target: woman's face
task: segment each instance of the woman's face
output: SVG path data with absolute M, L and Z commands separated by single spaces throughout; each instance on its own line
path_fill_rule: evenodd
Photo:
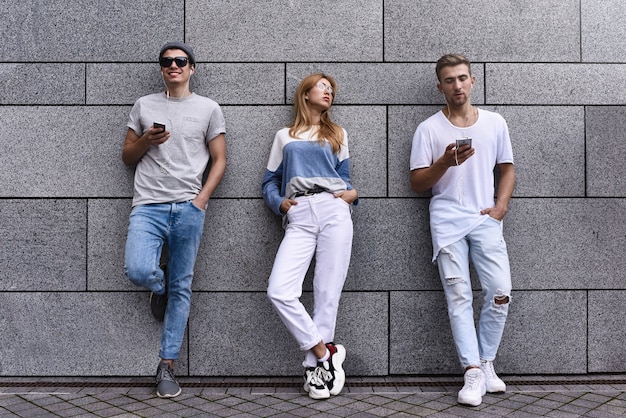
M 325 78 L 321 78 L 305 95 L 305 99 L 310 107 L 316 107 L 323 111 L 328 109 L 331 107 L 334 97 L 334 92 L 331 83 Z

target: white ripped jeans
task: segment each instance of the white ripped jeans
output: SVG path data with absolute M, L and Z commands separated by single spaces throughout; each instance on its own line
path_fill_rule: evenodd
M 501 221 L 489 218 L 460 240 L 443 248 L 437 258 L 440 277 L 445 293 L 452 332 L 461 365 L 464 369 L 470 366 L 480 366 L 480 360 L 494 361 L 502 336 L 510 304 L 511 284 L 509 261 L 506 244 L 503 237 Z M 470 257 L 480 281 L 484 300 L 478 323 L 478 332 L 475 326 L 472 306 L 473 296 L 470 279 L 469 259 Z
M 326 343 L 333 341 L 339 302 L 350 262 L 353 231 L 350 205 L 340 198 L 335 198 L 332 194 L 324 192 L 308 196 L 297 197 L 298 204 L 291 207 L 286 215 L 288 219 L 284 237 L 278 250 L 268 284 L 267 294 L 280 318 L 299 345 L 300 349 L 307 352 L 303 365 L 307 367 L 317 366 L 317 359 L 310 349 L 322 341 Z M 304 278 L 314 254 L 316 259 L 313 283 L 314 309 L 311 317 L 300 300 Z

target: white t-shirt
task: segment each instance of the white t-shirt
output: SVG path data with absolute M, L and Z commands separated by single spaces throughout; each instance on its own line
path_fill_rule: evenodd
M 211 99 L 194 94 L 183 98 L 167 98 L 165 93 L 156 93 L 139 98 L 131 110 L 127 126 L 140 136 L 156 122 L 166 124 L 166 131 L 170 131 L 170 138 L 158 146 L 151 146 L 136 165 L 134 183 L 133 207 L 144 204 L 182 202 L 194 199 L 202 188 L 202 177 L 210 158 L 208 142 L 225 131 L 225 122 L 219 105 Z
M 476 123 L 466 128 L 459 128 L 452 124 L 441 111 L 430 117 L 419 125 L 413 138 L 410 162 L 410 170 L 429 167 L 444 154 L 448 145 L 463 137 L 471 137 L 475 154 L 461 165 L 450 167 L 440 180 L 432 187 L 432 198 L 430 202 L 430 223 L 433 248 L 433 261 L 435 261 L 441 249 L 459 240 L 487 219 L 489 215 L 481 215 L 479 211 L 495 206 L 494 168 L 496 164 L 513 163 L 512 149 L 507 124 L 502 115 L 478 108 L 478 119 Z

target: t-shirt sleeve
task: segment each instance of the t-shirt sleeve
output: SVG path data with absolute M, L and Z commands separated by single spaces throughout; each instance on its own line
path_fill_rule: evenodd
M 500 117 L 501 121 L 498 136 L 498 147 L 496 160 L 496 164 L 513 163 L 513 158 L 512 147 L 510 138 L 509 133 L 508 126 L 504 118 Z
M 140 112 L 141 114 L 141 105 L 139 101 L 136 101 L 131 110 L 128 118 L 127 127 L 131 129 L 139 136 L 143 136 L 143 129 L 141 125 Z
M 213 139 L 219 135 L 226 133 L 225 126 L 225 120 L 220 106 L 216 104 L 215 107 L 211 113 L 209 124 L 207 132 L 207 143 Z
M 427 130 L 424 127 L 421 123 L 416 130 L 413 137 L 410 158 L 410 170 L 413 170 L 421 168 L 426 168 L 431 166 L 433 161 L 432 152 L 432 146 L 429 145 L 431 140 Z

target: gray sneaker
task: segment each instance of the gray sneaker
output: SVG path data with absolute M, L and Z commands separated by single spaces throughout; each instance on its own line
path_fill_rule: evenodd
M 159 398 L 172 398 L 177 396 L 181 393 L 181 389 L 174 375 L 174 369 L 170 367 L 169 362 L 161 361 L 158 366 L 156 376 L 157 389 L 156 393 Z

